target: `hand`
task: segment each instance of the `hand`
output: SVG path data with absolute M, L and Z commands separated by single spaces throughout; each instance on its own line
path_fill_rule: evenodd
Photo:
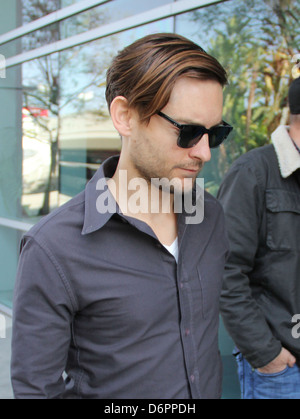
M 288 367 L 292 368 L 295 366 L 296 362 L 296 358 L 287 350 L 283 348 L 280 354 L 276 359 L 266 366 L 257 370 L 261 373 L 264 374 L 274 374 L 279 373 L 283 371 Z

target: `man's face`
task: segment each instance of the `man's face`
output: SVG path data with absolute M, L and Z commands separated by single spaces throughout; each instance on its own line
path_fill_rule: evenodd
M 175 178 L 179 179 L 180 186 L 178 192 L 188 192 L 184 186 L 184 179 L 192 179 L 188 184 L 194 184 L 198 175 L 205 163 L 211 159 L 210 147 L 207 133 L 197 145 L 189 149 L 182 149 L 176 144 L 180 130 L 158 115 L 154 115 L 148 125 L 141 123 L 137 115 L 133 128 L 129 146 L 130 160 L 138 174 L 149 182 L 155 178 L 166 178 L 170 181 Z M 203 81 L 192 78 L 184 77 L 177 81 L 172 92 L 169 102 L 162 112 L 181 124 L 194 124 L 201 125 L 209 129 L 222 123 L 223 101 L 223 88 L 217 81 Z

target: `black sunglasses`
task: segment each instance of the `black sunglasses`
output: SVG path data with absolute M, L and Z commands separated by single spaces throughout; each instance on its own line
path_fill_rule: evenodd
M 157 115 L 165 119 L 173 125 L 180 130 L 177 145 L 181 148 L 187 149 L 196 146 L 205 134 L 209 134 L 209 144 L 210 148 L 216 148 L 222 144 L 226 140 L 233 129 L 233 127 L 223 121 L 221 125 L 208 129 L 200 125 L 183 125 L 178 123 L 162 112 L 158 112 Z

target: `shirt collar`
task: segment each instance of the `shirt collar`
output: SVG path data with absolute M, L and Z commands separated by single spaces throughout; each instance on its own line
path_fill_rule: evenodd
M 115 156 L 108 159 L 103 163 L 94 176 L 87 185 L 85 191 L 85 208 L 84 223 L 82 231 L 82 235 L 86 235 L 94 232 L 102 228 L 111 218 L 115 214 L 120 212 L 118 205 L 108 188 L 107 181 L 108 178 L 112 178 L 117 168 L 119 160 L 119 156 Z M 110 210 L 103 213 L 99 212 L 97 208 L 97 199 L 105 192 L 107 199 L 110 199 L 111 205 Z
M 300 169 L 300 156 L 296 149 L 292 140 L 289 134 L 288 127 L 284 126 L 280 126 L 272 135 L 272 142 L 275 148 L 277 156 L 282 177 L 287 178 L 293 174 L 296 170 Z
M 125 220 L 129 222 L 137 228 L 152 235 L 150 227 L 138 220 L 125 217 L 122 213 L 115 199 L 108 188 L 107 179 L 112 178 L 116 171 L 119 161 L 120 156 L 115 156 L 108 159 L 103 163 L 94 176 L 87 185 L 85 191 L 85 206 L 84 223 L 81 235 L 86 235 L 101 229 L 112 217 L 113 215 L 117 214 Z M 183 211 L 178 218 L 178 230 L 179 235 L 183 235 L 187 225 L 186 220 L 195 217 L 195 215 L 204 214 L 204 200 L 202 195 L 198 196 L 195 185 L 192 195 L 192 203 L 194 210 L 187 215 L 183 204 Z M 108 211 L 107 208 L 108 202 L 105 203 L 105 211 L 102 212 L 98 210 L 98 200 L 101 200 L 102 205 L 105 199 L 110 202 L 109 209 Z M 200 215 L 200 219 L 197 218 L 197 223 L 202 223 L 203 220 Z M 196 204 L 197 208 L 198 214 L 196 211 Z M 194 224 L 192 220 L 190 224 Z

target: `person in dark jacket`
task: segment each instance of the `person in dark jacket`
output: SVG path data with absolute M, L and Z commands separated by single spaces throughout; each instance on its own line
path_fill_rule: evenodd
M 221 300 L 221 310 L 225 324 L 237 347 L 236 355 L 238 362 L 242 393 L 244 399 L 300 399 L 300 335 L 299 331 L 300 295 L 300 100 L 300 79 L 293 82 L 289 92 L 289 99 L 291 114 L 291 127 L 280 126 L 272 136 L 272 144 L 249 152 L 236 161 L 223 181 L 218 196 L 225 210 L 231 252 L 227 264 Z

